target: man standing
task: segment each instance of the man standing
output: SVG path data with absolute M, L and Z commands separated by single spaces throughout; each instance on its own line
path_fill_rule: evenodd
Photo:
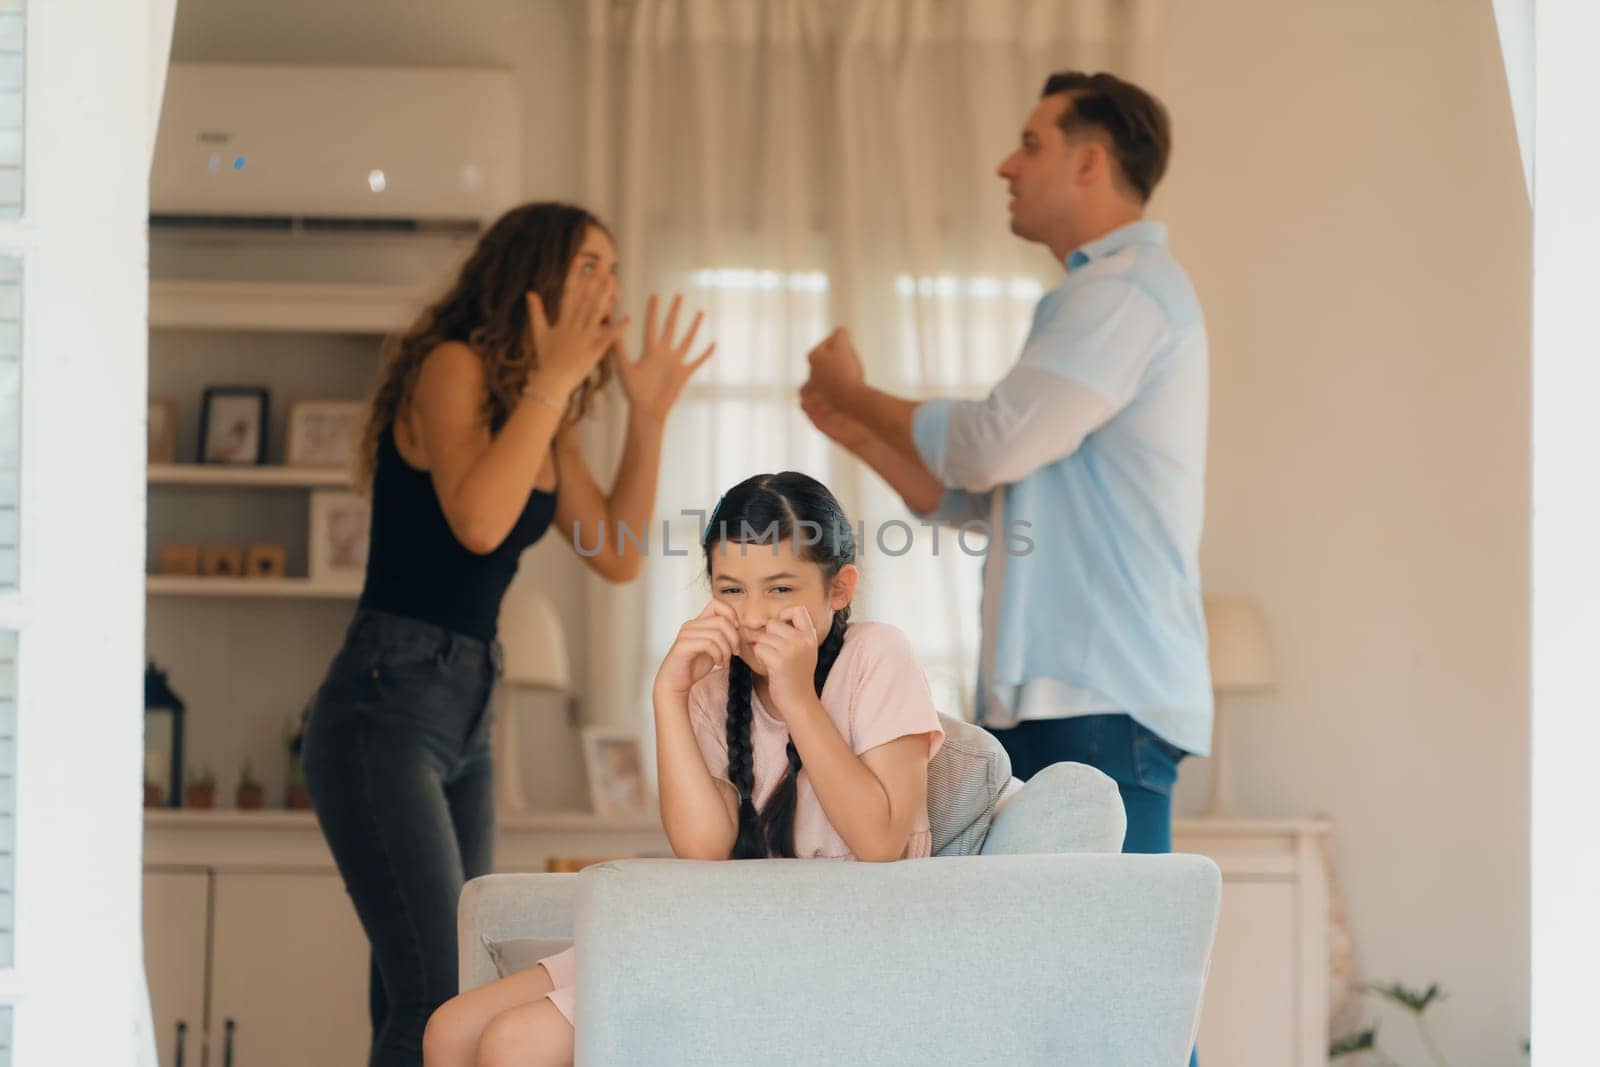
M 813 350 L 800 403 L 817 427 L 879 471 L 917 515 L 950 525 L 983 522 L 991 532 L 985 567 L 978 718 L 999 737 L 1022 779 L 1057 761 L 1087 762 L 1117 780 L 1127 812 L 1126 852 L 1168 852 L 1171 847 L 1171 794 L 1181 758 L 1210 752 L 1212 706 L 1197 558 L 1202 525 L 1208 377 L 1203 315 L 1187 276 L 1167 251 L 1164 225 L 1143 219 L 1145 204 L 1168 164 L 1171 128 L 1164 107 L 1146 91 L 1110 75 L 1069 72 L 1050 76 L 1014 150 L 997 169 L 1009 187 L 1012 232 L 1047 247 L 1068 273 L 1038 304 L 1029 336 L 1016 364 L 983 401 L 900 399 L 867 386 L 847 333 L 838 329 Z M 1031 551 L 1018 551 L 1010 531 L 1024 532 Z

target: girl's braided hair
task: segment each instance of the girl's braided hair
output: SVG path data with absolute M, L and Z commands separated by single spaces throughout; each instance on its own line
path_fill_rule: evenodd
M 820 565 L 827 583 L 856 558 L 856 542 L 842 508 L 830 491 L 817 480 L 798 472 L 756 475 L 735 486 L 724 495 L 708 522 L 704 542 L 709 575 L 712 552 L 719 543 L 775 544 L 794 536 L 802 559 Z M 783 778 L 759 814 L 754 805 L 755 776 L 751 741 L 753 676 L 749 665 L 736 655 L 730 665 L 726 728 L 729 778 L 739 796 L 738 829 L 730 859 L 794 857 L 794 821 L 802 760 L 792 740 L 787 747 L 788 766 Z M 813 684 L 819 696 L 843 645 L 850 610 L 848 605 L 835 612 L 829 632 L 819 648 Z

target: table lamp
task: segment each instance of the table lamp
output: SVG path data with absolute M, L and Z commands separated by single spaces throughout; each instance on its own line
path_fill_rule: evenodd
M 1251 601 L 1237 598 L 1209 598 L 1203 603 L 1209 642 L 1209 659 L 1214 697 L 1214 729 L 1211 759 L 1211 789 L 1209 802 L 1203 814 L 1208 817 L 1228 817 L 1236 814 L 1227 762 L 1226 697 L 1234 694 L 1263 692 L 1274 688 L 1275 677 L 1267 626 L 1259 607 Z
M 571 678 L 564 626 L 552 600 L 545 594 L 512 586 L 503 599 L 497 632 L 503 649 L 502 686 L 546 691 L 567 695 L 566 707 L 569 724 L 576 728 L 576 702 L 570 698 Z M 507 812 L 527 811 L 528 805 L 520 774 L 521 731 L 516 701 L 500 699 L 498 721 L 498 755 L 495 775 L 499 785 L 499 805 Z

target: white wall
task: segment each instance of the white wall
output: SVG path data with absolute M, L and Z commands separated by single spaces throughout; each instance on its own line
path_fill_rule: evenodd
M 1211 325 L 1213 388 L 1208 519 L 1201 566 L 1210 591 L 1254 595 L 1274 626 L 1282 685 L 1274 694 L 1236 702 L 1234 771 L 1242 802 L 1259 814 L 1327 813 L 1335 823 L 1335 860 L 1366 977 L 1446 986 L 1452 998 L 1433 1010 L 1452 1064 L 1514 1064 L 1527 1026 L 1528 813 L 1529 215 L 1490 3 L 1352 0 L 1337 4 L 1217 0 L 1172 7 L 1171 48 L 1154 82 L 1175 112 L 1175 168 L 1157 206 L 1200 290 Z M 1181 780 L 1180 806 L 1200 808 L 1208 781 L 1199 762 Z M 1401 1062 L 1425 1061 L 1399 1039 L 1407 1026 L 1394 1016 L 1383 1027 Z
M 1454 1064 L 1513 1064 L 1527 1025 L 1528 342 L 1529 217 L 1491 6 L 1454 0 L 1216 0 L 1170 5 L 1169 46 L 1147 79 L 1170 103 L 1178 129 L 1174 170 L 1156 205 L 1205 300 L 1213 341 L 1211 476 L 1203 567 L 1210 590 L 1258 598 L 1275 630 L 1282 684 L 1275 694 L 1238 702 L 1234 769 L 1241 801 L 1259 815 L 1328 814 L 1337 826 L 1335 859 L 1366 977 L 1445 985 L 1452 997 L 1431 1012 Z M 449 10 L 425 3 L 287 3 L 264 9 L 241 0 L 179 6 L 175 59 L 396 63 L 499 63 L 516 68 L 528 88 L 528 195 L 574 197 L 581 191 L 581 3 L 488 0 Z M 532 551 L 523 576 L 550 589 L 575 633 L 583 633 L 582 579 L 567 549 L 552 541 Z M 1179 807 L 1198 809 L 1207 787 L 1204 762 L 1185 768 Z M 1386 1019 L 1382 1038 L 1403 1063 L 1418 1058 L 1400 1019 Z M 574 642 L 575 677 L 584 677 L 582 642 Z
M 150 1062 L 149 1015 L 139 972 L 139 813 L 136 805 L 140 722 L 134 704 L 142 668 L 137 641 L 142 620 L 142 417 L 134 401 L 144 381 L 146 134 L 152 3 L 105 5 L 79 2 L 26 5 L 24 76 L 26 137 L 22 219 L 0 221 L 0 250 L 22 257 L 22 300 L 7 313 L 21 322 L 21 424 L 18 589 L 0 595 L 0 627 L 18 630 L 15 737 L 5 742 L 16 758 L 13 813 L 5 816 L 5 925 L 16 933 L 0 965 L 0 996 L 9 1011 L 0 1059 L 33 1067 Z

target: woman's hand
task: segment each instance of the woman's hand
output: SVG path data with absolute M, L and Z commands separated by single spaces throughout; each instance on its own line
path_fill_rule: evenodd
M 753 652 L 764 667 L 775 714 L 785 719 L 806 700 L 816 698 L 814 677 L 818 658 L 818 643 L 817 633 L 809 613 L 804 607 L 795 606 L 782 611 L 777 618 L 769 619 L 762 635 L 753 643 Z
M 528 342 L 536 356 L 533 373 L 545 388 L 555 388 L 562 400 L 581 384 L 613 345 L 619 343 L 629 319 L 612 324 L 606 322 L 606 295 L 608 283 L 603 276 L 584 277 L 570 285 L 563 294 L 561 315 L 553 325 L 549 322 L 538 292 L 528 292 Z
M 684 624 L 658 670 L 654 685 L 656 693 L 685 696 L 693 686 L 717 667 L 727 668 L 738 648 L 739 640 L 736 612 L 724 602 L 713 598 L 697 616 Z
M 682 340 L 676 339 L 677 321 L 682 302 L 681 295 L 674 297 L 665 322 L 658 334 L 657 327 L 658 297 L 652 293 L 648 305 L 643 352 L 637 360 L 630 360 L 624 343 L 619 337 L 614 363 L 618 378 L 627 397 L 632 411 L 663 422 L 688 379 L 715 351 L 715 343 L 708 345 L 694 361 L 686 362 L 696 334 L 704 318 L 703 313 L 697 312 Z

